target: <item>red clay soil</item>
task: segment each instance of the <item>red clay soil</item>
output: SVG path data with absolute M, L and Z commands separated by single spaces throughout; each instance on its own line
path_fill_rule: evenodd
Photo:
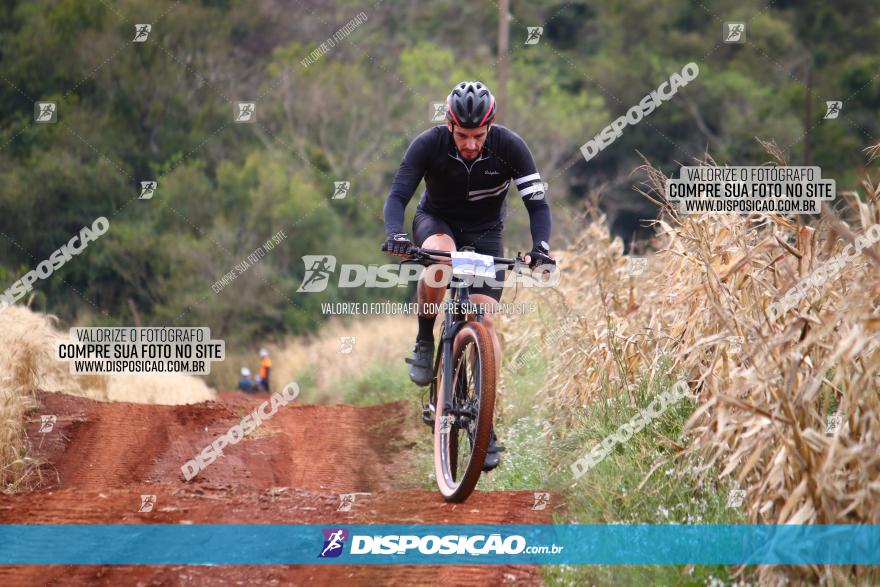
M 220 401 L 180 406 L 164 406 L 101 402 L 55 393 L 41 393 L 41 407 L 29 424 L 28 433 L 33 445 L 32 455 L 43 461 L 39 489 L 0 497 L 0 523 L 293 523 L 337 524 L 344 523 L 552 523 L 551 510 L 532 511 L 533 492 L 476 492 L 463 504 L 446 504 L 437 492 L 417 488 L 410 464 L 417 434 L 431 434 L 427 428 L 418 424 L 414 406 L 404 401 L 369 407 L 288 404 L 188 483 L 179 467 L 269 396 L 222 393 Z M 0 566 L 0 585 L 340 585 L 456 585 L 541 584 L 541 574 L 535 566 L 416 566 L 380 565 L 296 566 L 287 565 L 219 566 L 75 566 Z M 54 414 L 58 418 L 51 433 L 39 433 L 40 414 Z M 359 493 L 350 511 L 339 511 L 339 493 Z M 152 512 L 139 512 L 142 494 L 157 495 Z

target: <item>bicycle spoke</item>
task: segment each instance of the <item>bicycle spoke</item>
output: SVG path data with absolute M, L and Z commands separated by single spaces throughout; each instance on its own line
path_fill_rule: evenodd
M 444 398 L 442 409 L 444 419 L 435 437 L 435 467 L 439 488 L 448 501 L 462 501 L 472 492 L 481 473 L 483 463 L 475 460 L 479 447 L 484 447 L 486 440 L 486 414 L 492 414 L 494 387 L 484 388 L 483 359 L 487 358 L 484 353 L 487 338 L 485 329 L 480 325 L 468 324 L 454 347 L 454 354 L 450 380 L 443 384 L 442 391 Z M 489 412 L 483 413 L 484 391 L 487 395 Z

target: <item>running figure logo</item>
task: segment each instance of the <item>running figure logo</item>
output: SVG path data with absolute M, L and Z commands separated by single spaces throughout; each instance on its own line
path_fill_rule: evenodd
M 146 200 L 152 198 L 157 187 L 157 181 L 141 181 L 141 192 L 138 199 L 142 199 Z
M 255 121 L 255 102 L 239 102 L 237 105 L 235 120 L 236 123 L 250 123 Z
M 838 413 L 826 415 L 826 435 L 832 435 L 840 429 L 842 421 L 842 416 Z
M 445 121 L 446 117 L 446 102 L 433 102 L 431 106 L 431 122 L 441 122 Z
M 320 292 L 325 290 L 329 281 L 328 278 L 335 269 L 336 264 L 336 260 L 335 256 L 329 255 L 304 255 L 302 259 L 306 270 L 306 274 L 301 285 L 297 290 L 298 294 L 304 292 L 309 293 Z
M 731 335 L 726 338 L 728 349 L 731 354 L 737 355 L 742 352 L 743 344 L 744 340 L 742 336 Z
M 531 509 L 534 510 L 544 510 L 550 502 L 550 494 L 546 492 L 534 492 L 534 503 Z
M 724 40 L 725 43 L 743 43 L 745 40 L 745 23 L 734 22 L 725 23 L 726 34 Z
M 627 274 L 630 276 L 639 276 L 643 274 L 646 268 L 647 264 L 647 259 L 644 257 L 632 257 L 632 256 L 627 259 L 629 259 L 627 269 Z
M 350 181 L 335 181 L 334 184 L 334 193 L 330 199 L 343 199 L 345 198 L 350 187 Z
M 454 422 L 454 416 L 449 415 L 441 416 L 440 425 L 440 432 L 448 434 L 451 430 L 452 426 Z
M 730 490 L 727 498 L 726 505 L 727 508 L 737 508 L 741 507 L 744 501 L 746 494 L 745 490 L 736 488 Z
M 48 433 L 52 431 L 57 420 L 57 415 L 41 415 L 41 424 L 39 430 L 40 433 Z
M 148 36 L 151 31 L 151 24 L 135 24 L 136 33 L 133 42 L 145 42 L 148 38 Z
M 545 197 L 545 195 L 549 188 L 549 182 L 541 182 L 541 189 L 531 194 L 529 200 L 543 200 Z
M 356 494 L 352 493 L 345 493 L 340 495 L 340 503 L 336 511 L 350 511 L 356 499 Z
M 824 119 L 837 119 L 842 109 L 842 101 L 826 101 L 826 106 L 827 110 L 825 116 L 824 114 Z
M 335 529 L 331 528 L 327 528 L 322 530 L 324 538 L 323 548 L 318 558 L 335 558 L 340 556 L 344 549 L 344 544 L 349 535 L 348 530 L 339 528 Z
M 356 336 L 342 336 L 340 338 L 341 346 L 339 350 L 339 354 L 351 354 L 353 350 L 353 347 L 356 342 Z
M 527 27 L 527 38 L 524 44 L 529 45 L 533 45 L 538 43 L 542 35 L 543 31 L 543 27 Z
M 141 494 L 141 505 L 138 511 L 139 513 L 142 512 L 147 513 L 152 511 L 155 504 L 157 500 L 156 495 L 151 495 Z
M 37 102 L 35 105 L 35 122 L 40 123 L 54 123 L 57 119 L 57 108 L 55 102 Z

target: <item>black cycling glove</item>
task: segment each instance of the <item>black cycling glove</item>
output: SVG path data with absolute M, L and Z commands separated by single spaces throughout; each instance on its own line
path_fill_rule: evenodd
M 534 244 L 533 250 L 528 253 L 529 261 L 528 263 L 530 268 L 534 268 L 543 265 L 556 265 L 556 261 L 551 257 L 549 255 L 549 250 L 545 243 Z
M 382 251 L 398 256 L 406 256 L 411 248 L 413 247 L 413 243 L 409 239 L 406 233 L 395 233 L 393 234 L 389 234 L 382 246 Z

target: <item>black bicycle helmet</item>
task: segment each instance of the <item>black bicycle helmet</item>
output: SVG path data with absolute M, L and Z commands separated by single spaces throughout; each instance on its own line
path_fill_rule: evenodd
M 447 99 L 447 120 L 453 124 L 465 128 L 477 128 L 491 123 L 494 119 L 496 111 L 495 99 L 487 87 L 479 81 L 465 81 L 455 86 Z

